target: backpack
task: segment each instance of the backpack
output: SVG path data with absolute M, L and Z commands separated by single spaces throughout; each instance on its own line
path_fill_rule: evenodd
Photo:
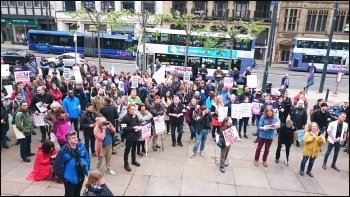
M 12 119 L 11 124 L 14 125 L 16 124 L 15 121 L 18 110 L 14 112 L 12 116 Z

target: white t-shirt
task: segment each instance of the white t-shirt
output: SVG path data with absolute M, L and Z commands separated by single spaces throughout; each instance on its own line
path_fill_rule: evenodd
M 327 131 L 330 131 L 335 138 L 336 136 L 338 125 L 338 120 L 335 121 L 332 121 L 329 125 L 327 129 Z M 343 122 L 343 126 L 340 137 L 338 137 L 340 142 L 343 138 L 346 131 L 347 133 L 348 126 L 349 125 L 345 122 Z M 334 144 L 334 142 L 333 138 L 332 138 L 328 135 L 327 141 L 331 143 L 332 144 Z

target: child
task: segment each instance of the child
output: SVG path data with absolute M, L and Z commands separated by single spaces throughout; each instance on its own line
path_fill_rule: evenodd
M 113 193 L 112 193 L 104 182 L 104 177 L 103 173 L 99 170 L 95 169 L 96 170 L 91 170 L 88 176 L 88 179 L 85 185 L 86 189 L 84 192 L 84 196 L 114 196 Z

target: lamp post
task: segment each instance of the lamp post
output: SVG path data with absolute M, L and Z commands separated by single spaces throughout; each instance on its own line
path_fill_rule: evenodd
M 321 79 L 319 90 L 319 93 L 322 93 L 324 88 L 325 79 L 327 71 L 328 64 L 329 62 L 329 58 L 331 47 L 332 40 L 333 38 L 334 28 L 336 21 L 337 14 L 338 8 L 338 1 L 335 1 L 334 11 L 333 16 L 333 18 L 330 31 L 328 44 L 325 58 L 324 59 L 324 64 Z
M 75 51 L 75 64 L 73 65 L 77 66 L 77 32 L 75 32 L 74 35 Z
M 279 1 L 272 1 L 271 4 L 273 5 L 272 20 L 270 30 L 268 46 L 267 51 L 267 58 L 269 58 L 269 61 L 267 61 L 266 60 L 264 73 L 262 87 L 263 92 L 266 92 L 266 87 L 267 83 L 269 66 L 271 66 L 272 56 L 272 45 L 274 41 L 274 34 L 276 26 L 277 11 L 278 7 Z

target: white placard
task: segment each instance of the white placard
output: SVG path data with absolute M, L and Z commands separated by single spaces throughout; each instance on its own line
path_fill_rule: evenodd
M 5 85 L 4 87 L 8 95 L 11 95 L 13 91 L 13 86 L 11 85 Z
M 155 130 L 156 135 L 160 135 L 165 133 L 166 129 L 165 121 L 164 120 L 164 116 L 158 116 L 160 117 L 155 117 L 153 118 L 154 122 Z
M 227 118 L 228 111 L 228 107 L 219 107 L 218 112 L 218 122 L 222 122 L 223 121 L 226 116 Z
M 44 120 L 44 118 L 46 114 L 47 113 L 39 113 L 38 115 L 34 114 L 33 116 L 35 124 L 35 126 L 45 126 L 47 125 Z
M 83 83 L 83 80 L 81 75 L 80 68 L 78 66 L 74 66 L 73 69 L 73 74 L 75 78 L 75 83 Z
M 248 75 L 247 78 L 247 86 L 250 88 L 256 88 L 258 85 L 258 79 L 257 75 Z
M 340 83 L 342 79 L 342 77 L 344 73 L 340 72 L 338 72 L 336 80 L 337 83 Z
M 70 77 L 70 69 L 68 68 L 64 68 L 63 73 L 63 75 L 64 79 L 68 79 L 69 81 Z
M 136 76 L 132 76 L 131 79 L 131 88 L 137 88 L 138 86 L 138 79 L 140 79 Z
M 156 80 L 155 81 L 158 83 L 156 84 L 165 83 L 165 66 L 161 66 L 162 67 L 159 69 L 153 74 L 152 78 Z
M 3 76 L 8 77 L 10 74 L 9 68 L 9 64 L 1 64 L 1 76 Z
M 252 117 L 252 104 L 250 103 L 241 103 L 242 111 L 242 117 Z
M 186 71 L 185 73 L 184 71 L 184 76 L 183 77 L 184 81 L 190 81 L 190 72 Z
M 222 131 L 224 138 L 227 144 L 231 145 L 235 142 L 241 141 L 241 139 L 239 137 L 238 132 L 235 126 L 234 126 L 232 127 L 231 127 L 227 129 Z
M 224 87 L 231 88 L 233 87 L 234 82 L 233 78 L 229 77 L 225 77 L 224 80 Z
M 37 103 L 36 104 L 37 107 L 41 113 L 46 112 L 48 109 L 45 107 L 44 106 L 42 102 L 41 101 Z
M 231 104 L 231 118 L 237 119 L 241 119 L 242 117 L 242 106 L 239 104 Z
M 113 65 L 112 64 L 113 67 L 111 69 L 111 76 L 114 76 L 115 74 L 115 70 Z

